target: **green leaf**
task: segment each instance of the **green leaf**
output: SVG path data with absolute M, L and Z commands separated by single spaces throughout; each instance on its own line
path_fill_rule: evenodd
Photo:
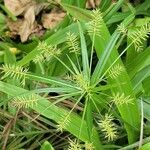
M 32 74 L 28 74 L 26 75 L 29 80 L 32 80 L 44 83 L 55 84 L 60 86 L 69 87 L 71 88 L 80 90 L 80 88 L 69 82 L 53 77 L 49 77 L 49 78 L 39 76 Z
M 150 47 L 146 48 L 145 50 L 135 57 L 131 57 L 133 58 L 129 60 L 131 61 L 128 63 L 127 63 L 126 67 L 127 65 L 127 70 L 129 74 L 130 77 L 133 78 L 137 72 L 138 72 L 147 66 L 150 65 Z
M 99 80 L 102 75 L 107 62 L 108 62 L 108 60 L 112 51 L 113 51 L 115 45 L 120 35 L 117 30 L 112 36 L 106 48 L 103 52 L 103 53 L 99 59 L 99 60 L 94 71 L 92 75 L 91 82 L 92 86 L 93 85 L 99 82 L 101 80 Z
M 82 28 L 80 24 L 81 23 L 78 23 L 79 29 L 80 38 L 81 42 L 81 48 L 82 58 L 83 70 L 83 74 L 86 80 L 90 79 L 89 78 L 89 64 L 88 55 L 87 48 L 86 44 L 85 39 Z
M 101 11 L 104 12 L 110 7 L 112 1 L 110 0 L 101 0 L 100 6 L 99 6 Z
M 0 26 L 2 24 L 3 26 L 6 20 L 5 16 L 1 13 L 0 14 Z
M 150 76 L 150 65 L 146 67 L 145 68 L 138 72 L 137 73 L 133 79 L 132 80 L 132 84 L 134 87 L 134 89 L 136 92 L 137 93 L 141 91 L 142 91 L 142 83 L 144 80 L 145 79 Z
M 149 150 L 150 148 L 150 142 L 142 146 L 139 150 Z
M 7 64 L 14 64 L 16 62 L 16 58 L 14 54 L 10 51 L 10 46 L 8 44 L 1 42 L 0 43 L 0 49 L 1 47 L 4 51 L 4 63 Z
M 14 21 L 18 20 L 16 19 L 18 18 L 14 15 L 13 14 L 13 13 L 8 10 L 4 5 L 0 4 L 1 9 L 5 11 L 10 18 Z
M 125 0 L 119 0 L 110 12 L 105 16 L 104 21 L 108 21 L 120 8 L 122 5 L 124 1 Z
M 143 103 L 143 105 L 144 117 L 150 121 L 150 108 L 149 110 L 150 106 L 150 97 L 148 96 L 144 96 L 142 97 Z
M 93 123 L 92 108 L 92 104 L 89 98 L 86 99 L 86 104 L 84 105 L 88 105 L 86 107 L 86 116 L 85 117 L 87 125 L 89 136 L 89 138 L 92 142 L 91 138 L 93 137 L 91 137 L 92 133 Z
M 150 96 L 150 89 L 149 91 L 150 87 L 150 77 L 149 77 L 144 80 L 142 85 L 144 90 L 144 94 Z
M 45 141 L 42 145 L 40 149 L 41 150 L 54 150 L 54 149 L 51 144 L 47 141 Z
M 90 16 L 90 11 L 83 9 L 70 5 L 62 3 L 63 8 L 67 11 L 73 16 L 78 19 L 84 21 L 82 20 L 87 21 L 91 18 L 92 20 L 91 14 Z

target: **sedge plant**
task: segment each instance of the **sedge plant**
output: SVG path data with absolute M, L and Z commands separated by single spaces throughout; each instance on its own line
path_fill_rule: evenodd
M 104 21 L 108 19 L 109 15 L 105 18 L 104 17 L 100 10 L 95 10 L 90 14 L 82 9 L 74 6 L 61 3 L 63 8 L 74 17 L 71 21 L 75 21 L 71 25 L 52 35 L 48 38 L 38 42 L 34 49 L 32 50 L 20 60 L 11 62 L 9 61 L 5 62 L 0 68 L 1 72 L 0 91 L 6 95 L 7 103 L 8 107 L 15 109 L 10 113 L 15 113 L 19 110 L 35 111 L 37 113 L 26 123 L 29 125 L 38 120 L 41 116 L 51 120 L 56 133 L 64 133 L 73 135 L 67 138 L 67 146 L 63 146 L 70 150 L 80 150 L 84 149 L 89 150 L 104 150 L 106 145 L 119 146 L 117 143 L 121 137 L 121 140 L 128 140 L 127 145 L 137 141 L 140 134 L 140 113 L 138 105 L 138 98 L 134 89 L 130 76 L 122 59 L 122 57 L 133 45 L 136 51 L 140 53 L 142 46 L 142 42 L 145 41 L 150 33 L 150 25 L 146 24 L 129 36 L 131 42 L 119 54 L 117 49 L 128 34 L 128 28 L 135 18 L 135 14 L 130 15 L 117 27 L 111 36 L 110 33 Z M 60 76 L 54 75 L 58 72 L 62 72 Z M 59 35 L 61 39 L 55 40 Z M 97 57 L 95 63 L 93 57 Z M 4 43 L 3 49 L 7 48 Z M 5 57 L 9 57 L 7 52 Z M 123 3 L 120 0 L 118 4 Z M 32 66 L 36 67 L 36 72 L 35 70 Z M 56 67 L 56 70 L 52 69 Z

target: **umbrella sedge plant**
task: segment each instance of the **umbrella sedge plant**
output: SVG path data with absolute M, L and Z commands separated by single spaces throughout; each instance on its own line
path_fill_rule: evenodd
M 24 66 L 20 66 L 16 63 L 12 64 L 4 64 L 1 68 L 2 80 L 0 84 L 1 88 L 0 90 L 12 97 L 9 101 L 9 105 L 21 109 L 31 109 L 36 110 L 38 114 L 32 121 L 37 119 L 41 114 L 49 118 L 48 110 L 54 111 L 53 114 L 56 118 L 52 116 L 51 118 L 55 121 L 58 132 L 68 131 L 75 136 L 75 139 L 68 139 L 69 147 L 68 145 L 68 150 L 79 150 L 84 149 L 88 150 L 97 149 L 103 149 L 106 142 L 112 144 L 119 139 L 120 135 L 123 133 L 123 140 L 127 135 L 129 143 L 135 142 L 139 134 L 140 120 L 136 99 L 131 87 L 129 78 L 126 71 L 125 67 L 121 61 L 121 56 L 127 51 L 128 47 L 120 54 L 116 53 L 115 46 L 120 43 L 119 38 L 127 36 L 127 27 L 134 18 L 134 15 L 131 15 L 121 23 L 111 37 L 103 36 L 104 29 L 108 32 L 104 23 L 102 14 L 99 10 L 95 10 L 91 16 L 92 19 L 86 23 L 86 29 L 83 29 L 82 23 L 78 19 L 76 24 L 78 31 L 78 35 L 68 30 L 66 42 L 64 42 L 65 48 L 70 52 L 65 54 L 69 63 L 66 64 L 61 58 L 63 52 L 59 45 L 51 45 L 45 41 L 41 41 L 35 49 L 36 53 L 32 61 L 34 64 L 43 64 L 42 69 L 45 63 L 51 61 L 51 59 L 56 59 L 67 70 L 67 74 L 60 77 L 61 78 L 39 75 L 35 74 Z M 141 44 L 142 40 L 146 40 L 150 31 L 149 24 L 143 27 L 131 36 L 132 44 L 137 48 Z M 101 54 L 94 68 L 94 64 L 93 59 L 98 39 L 107 40 L 107 46 L 105 45 L 104 49 L 99 50 Z M 29 80 L 34 84 L 41 83 L 49 87 L 28 91 L 26 85 Z M 15 81 L 13 85 L 9 86 L 20 91 L 18 95 L 11 88 L 7 87 L 8 83 L 5 83 L 13 79 Z M 58 94 L 50 98 L 50 103 L 47 99 L 49 98 L 47 93 L 51 93 L 52 91 Z M 63 105 L 65 100 L 72 103 L 71 108 Z M 91 39 L 90 47 L 88 46 L 86 40 L 90 37 Z M 70 57 L 70 53 L 76 56 L 74 60 Z M 77 111 L 79 107 L 82 108 L 78 111 Z M 46 101 L 44 105 L 42 101 Z M 76 120 L 72 120 L 73 116 Z M 60 108 L 60 112 L 56 112 L 59 110 Z

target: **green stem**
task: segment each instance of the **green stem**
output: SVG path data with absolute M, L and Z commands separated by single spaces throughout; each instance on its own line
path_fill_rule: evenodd
M 134 148 L 138 147 L 138 146 L 140 142 L 139 140 L 138 142 L 136 142 L 132 144 L 125 147 L 118 149 L 121 150 L 130 150 Z M 150 142 L 150 137 L 145 138 L 143 140 L 143 144 L 145 144 L 149 142 Z

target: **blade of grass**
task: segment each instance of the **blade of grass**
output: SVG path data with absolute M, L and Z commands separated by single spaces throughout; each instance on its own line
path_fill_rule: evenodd
M 89 72 L 90 74 L 89 69 L 89 64 L 88 55 L 87 48 L 86 44 L 85 39 L 82 28 L 79 22 L 78 23 L 79 31 L 81 43 L 81 48 L 82 58 L 83 70 L 83 74 L 87 82 L 89 78 Z
M 108 21 L 120 8 L 122 5 L 124 1 L 125 0 L 119 0 L 116 4 L 106 16 L 105 15 L 104 21 Z
M 66 87 L 70 87 L 71 88 L 80 90 L 80 88 L 75 86 L 76 85 L 69 83 L 71 82 L 65 82 L 67 81 L 57 79 L 53 77 L 46 78 L 44 77 L 39 76 L 32 74 L 27 74 L 27 78 L 31 80 L 38 81 L 43 83 L 47 83 L 52 84 L 61 85 Z
M 9 11 L 4 5 L 0 4 L 1 9 L 4 10 L 7 15 L 14 21 L 18 20 L 17 19 L 17 17 L 16 16 L 12 14 L 13 13 Z

